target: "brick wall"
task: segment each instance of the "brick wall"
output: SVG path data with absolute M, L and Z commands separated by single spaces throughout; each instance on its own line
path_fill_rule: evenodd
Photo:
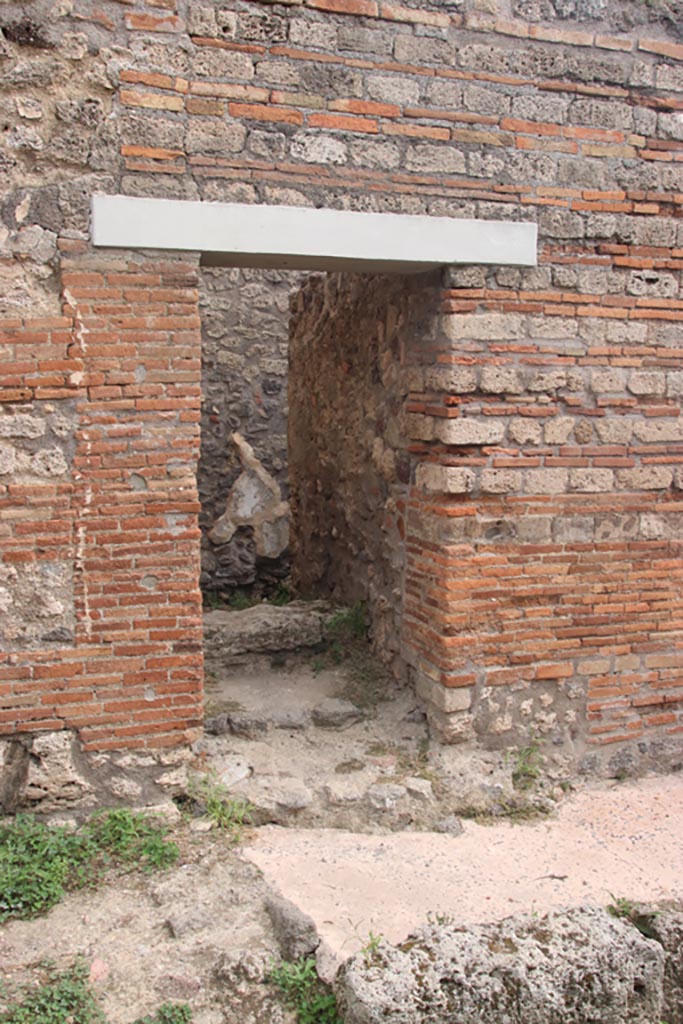
M 183 4 L 76 0 L 44 18 L 41 5 L 3 5 L 2 88 L 0 269 L 4 340 L 37 311 L 45 318 L 21 329 L 59 363 L 89 344 L 80 327 L 70 350 L 73 307 L 59 302 L 70 272 L 86 274 L 128 306 L 87 246 L 91 192 L 288 204 L 537 221 L 540 239 L 538 269 L 461 269 L 445 283 L 442 332 L 436 344 L 413 357 L 426 376 L 412 395 L 414 484 L 404 640 L 437 728 L 449 735 L 478 733 L 502 744 L 531 727 L 567 745 L 632 739 L 648 752 L 677 741 L 681 651 L 679 516 L 683 439 L 680 433 L 683 236 L 683 49 L 678 28 L 655 6 L 634 2 L 579 4 L 547 0 L 379 3 L 374 0 L 316 0 L 277 4 L 239 0 Z M 169 558 L 187 547 L 178 567 L 160 558 L 148 575 L 180 584 L 185 612 L 168 598 L 174 628 L 196 643 L 195 552 L 190 427 L 180 416 L 197 413 L 199 370 L 163 364 L 152 341 L 143 381 L 118 383 L 111 365 L 89 384 L 46 365 L 49 394 L 31 390 L 38 350 L 20 357 L 7 386 L 18 401 L 77 402 L 76 451 L 49 426 L 41 437 L 63 455 L 64 472 L 41 475 L 37 439 L 12 442 L 3 501 L 31 486 L 43 494 L 45 522 L 60 522 L 61 547 L 40 559 L 55 565 L 58 630 L 75 630 L 74 648 L 43 640 L 39 624 L 9 657 L 52 668 L 82 649 L 89 680 L 96 677 L 96 647 L 79 647 L 87 621 L 104 662 L 114 649 L 113 610 L 85 616 L 82 561 L 98 531 L 99 507 L 81 469 L 85 431 L 95 431 L 89 442 L 130 446 L 107 454 L 117 474 L 137 442 L 116 440 L 110 432 L 137 428 L 158 468 L 177 455 L 183 500 L 168 474 L 129 489 L 145 508 L 134 513 L 133 542 L 167 543 Z M 157 387 L 143 402 L 183 402 L 182 408 L 119 408 L 122 387 Z M 22 508 L 3 524 L 3 542 L 34 549 Z M 177 651 L 184 641 L 153 630 L 165 657 L 188 658 L 187 678 L 197 670 L 196 654 Z M 129 563 L 116 579 L 146 608 L 140 565 Z M 150 672 L 157 688 L 166 669 L 135 643 L 135 672 Z M 108 313 L 109 343 L 129 355 L 120 320 Z M 125 546 L 122 526 L 99 530 L 111 566 L 112 534 Z M 444 616 L 443 628 L 425 622 L 420 603 Z M 174 336 L 176 311 L 151 329 Z M 163 512 L 147 497 L 165 479 Z M 77 269 L 62 266 L 67 250 L 81 247 Z M 83 700 L 103 707 L 91 684 Z M 197 340 L 195 306 L 187 329 Z M 146 291 L 142 275 L 132 298 Z M 103 524 L 115 506 L 102 505 Z
M 1 538 L 10 613 L 26 579 L 47 582 L 55 564 L 69 567 L 71 595 L 62 594 L 57 633 L 21 635 L 5 645 L 0 668 L 3 733 L 76 728 L 86 749 L 173 745 L 192 736 L 201 720 L 201 612 L 198 594 L 197 495 L 194 469 L 198 448 L 200 340 L 194 261 L 156 261 L 124 256 L 102 261 L 88 254 L 83 270 L 78 259 L 64 259 L 65 317 L 4 325 L 0 340 L 12 368 L 0 391 L 3 432 L 14 439 L 47 408 L 57 417 L 64 402 L 76 408 L 75 450 L 70 464 L 51 480 L 16 474 L 2 488 L 3 525 Z M 74 624 L 65 636 L 63 618 Z M 56 617 L 49 607 L 45 620 Z

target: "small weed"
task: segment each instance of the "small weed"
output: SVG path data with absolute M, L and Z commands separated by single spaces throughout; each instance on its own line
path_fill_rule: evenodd
M 238 590 L 228 598 L 226 603 L 229 608 L 236 611 L 241 610 L 245 610 L 254 606 L 259 603 L 260 603 L 258 599 L 250 596 L 244 592 Z
M 365 601 L 358 601 L 352 607 L 337 612 L 328 622 L 326 628 L 326 635 L 330 638 L 342 640 L 352 637 L 359 639 L 366 639 L 369 626 L 367 607 Z
M 80 960 L 68 971 L 58 971 L 53 967 L 48 967 L 46 981 L 39 988 L 25 988 L 21 993 L 19 999 L 0 1014 L 0 1024 L 107 1024 L 88 982 L 88 966 Z
M 368 934 L 368 938 L 365 944 L 361 949 L 366 964 L 371 964 L 377 962 L 379 950 L 383 938 L 383 934 L 376 934 L 371 931 Z
M 492 826 L 497 824 L 503 819 L 516 823 L 522 823 L 536 821 L 548 816 L 551 812 L 549 807 L 536 805 L 525 800 L 514 799 L 508 800 L 503 799 L 489 809 L 473 806 L 457 807 L 457 815 L 462 818 L 473 820 L 478 824 L 484 826 Z
M 369 620 L 366 602 L 358 602 L 350 608 L 339 611 L 325 624 L 323 644 L 312 666 L 315 675 L 326 668 L 340 667 L 344 669 L 345 681 L 340 695 L 361 707 L 371 708 L 385 698 L 390 678 L 388 671 L 371 652 L 368 639 Z
M 541 756 L 540 745 L 535 738 L 531 743 L 517 751 L 514 755 L 514 763 L 512 773 L 512 782 L 515 789 L 522 791 L 530 790 L 536 783 L 540 777 L 540 773 L 542 760 Z
M 623 897 L 615 897 L 614 894 L 610 893 L 613 902 L 607 906 L 607 910 L 613 917 L 622 918 L 629 918 L 635 912 L 636 908 L 635 904 L 627 898 Z
M 337 641 L 333 641 L 328 648 L 328 653 L 330 658 L 334 665 L 340 665 L 345 659 L 346 653 L 341 643 Z
M 230 795 L 226 787 L 210 772 L 202 776 L 196 776 L 188 783 L 188 796 L 203 809 L 207 816 L 213 820 L 218 827 L 228 833 L 232 843 L 240 843 L 245 827 L 251 823 L 252 806 L 248 800 Z
M 105 867 L 112 863 L 140 866 L 147 870 L 165 868 L 174 863 L 178 855 L 178 847 L 166 840 L 167 828 L 141 815 L 125 809 L 98 813 L 76 831 L 47 826 L 29 815 L 18 815 L 12 823 L 0 826 L 0 923 L 12 917 L 32 917 L 45 912 L 60 901 L 66 891 L 94 883 Z
M 89 973 L 87 964 L 82 959 L 66 970 L 57 970 L 51 963 L 44 966 L 45 980 L 39 987 L 23 987 L 18 994 L 18 999 L 0 1013 L 0 1024 L 107 1024 L 107 1020 L 97 1001 L 88 979 Z M 187 1004 L 175 1004 L 165 1003 L 152 1015 L 137 1019 L 133 1024 L 191 1024 L 191 1010 Z
M 64 828 L 49 828 L 28 815 L 18 815 L 13 823 L 0 826 L 0 923 L 11 917 L 31 917 L 46 911 L 61 899 L 66 889 L 87 883 L 88 877 L 87 869 L 94 859 L 96 851 L 90 844 L 87 836 L 72 833 Z
M 146 871 L 170 867 L 178 858 L 178 847 L 166 839 L 167 831 L 165 827 L 141 814 L 127 809 L 118 809 L 96 814 L 84 825 L 84 830 L 95 847 L 103 854 L 112 858 L 119 863 L 126 864 L 134 863 Z
M 298 1024 L 342 1024 L 337 1012 L 335 996 L 318 977 L 314 958 L 308 957 L 292 962 L 284 962 L 270 970 L 269 980 L 279 988 L 286 1006 L 296 1012 Z
M 448 913 L 433 912 L 429 911 L 427 915 L 427 922 L 432 926 L 436 925 L 441 927 L 455 925 L 455 920 L 454 916 Z
M 135 1020 L 132 1024 L 191 1024 L 191 1008 L 186 1004 L 172 1003 L 165 1003 L 153 1014 Z
M 613 902 L 606 907 L 607 911 L 614 917 L 628 920 L 645 938 L 658 940 L 658 936 L 653 920 L 658 916 L 659 912 L 655 910 L 646 912 L 639 910 L 638 904 L 624 897 L 616 897 L 610 893 Z
M 277 587 L 274 592 L 269 595 L 267 599 L 268 603 L 275 606 L 284 606 L 292 602 L 294 596 L 286 585 L 281 583 Z

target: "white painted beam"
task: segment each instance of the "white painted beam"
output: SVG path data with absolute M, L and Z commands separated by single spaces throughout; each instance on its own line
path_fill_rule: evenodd
M 202 252 L 202 262 L 209 265 L 248 266 L 326 270 L 391 271 L 403 272 L 425 270 L 450 264 L 536 265 L 536 224 L 358 212 L 283 206 L 250 205 L 101 195 L 92 196 L 92 234 L 94 246 Z

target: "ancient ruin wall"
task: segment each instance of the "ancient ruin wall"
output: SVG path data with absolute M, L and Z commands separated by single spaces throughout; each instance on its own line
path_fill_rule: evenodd
M 344 605 L 367 600 L 372 620 L 374 644 L 380 656 L 400 670 L 398 662 L 402 626 L 406 503 L 412 472 L 404 421 L 405 400 L 416 379 L 411 373 L 411 352 L 430 334 L 438 305 L 434 275 L 380 277 L 349 274 L 310 278 L 291 303 L 289 400 L 290 404 L 289 440 L 294 584 L 305 596 L 326 596 Z
M 506 646 L 494 633 L 475 643 L 456 594 L 461 552 L 454 552 L 442 587 L 456 602 L 438 641 L 444 664 L 419 669 L 431 681 L 434 722 L 457 734 L 456 720 L 472 729 L 472 697 L 490 691 L 502 713 L 509 700 L 521 712 L 524 674 L 572 670 L 549 678 L 553 701 L 568 677 L 589 683 L 591 742 L 674 742 L 680 731 L 681 644 L 679 515 L 681 483 L 680 392 L 681 329 L 683 48 L 673 4 L 536 2 L 380 3 L 370 0 L 156 4 L 77 1 L 56 7 L 42 2 L 1 6 L 0 78 L 2 198 L 0 227 L 2 415 L 52 416 L 31 403 L 75 403 L 74 448 L 45 429 L 46 446 L 61 452 L 67 471 L 29 480 L 38 450 L 8 438 L 2 481 L 4 567 L 45 560 L 62 567 L 54 626 L 65 640 L 40 627 L 3 648 L 0 712 L 8 730 L 77 726 L 90 744 L 145 743 L 155 734 L 180 741 L 196 717 L 199 682 L 196 488 L 188 482 L 197 440 L 188 425 L 199 413 L 199 358 L 183 352 L 187 338 L 198 344 L 196 298 L 174 283 L 173 261 L 124 257 L 110 265 L 89 244 L 89 205 L 92 192 L 306 205 L 538 221 L 540 239 L 537 271 L 462 272 L 448 301 L 448 316 L 468 315 L 471 334 L 443 333 L 452 349 L 433 353 L 442 366 L 458 351 L 521 365 L 580 370 L 579 392 L 547 380 L 537 402 L 518 401 L 514 376 L 511 390 L 485 391 L 480 413 L 468 404 L 464 417 L 505 422 L 495 430 L 414 439 L 428 447 L 424 462 L 453 459 L 452 469 L 487 468 L 521 473 L 505 496 L 424 500 L 427 477 L 416 477 L 415 537 L 449 545 L 447 525 L 489 531 L 488 512 L 524 508 L 549 514 L 552 551 L 533 570 L 548 582 L 548 602 L 519 590 L 506 615 L 532 620 L 524 600 L 557 607 L 558 578 L 583 579 L 602 513 L 638 522 L 617 565 L 628 599 L 599 600 L 609 586 L 604 572 L 573 614 L 584 647 L 599 646 L 608 663 L 593 674 L 558 657 L 559 620 Z M 177 683 L 193 711 L 110 707 L 107 687 L 127 678 L 118 657 L 134 659 L 136 701 Z M 156 559 L 152 576 L 180 589 L 182 608 L 172 605 L 164 627 L 183 635 L 150 635 L 138 609 L 150 600 L 140 556 Z M 481 609 L 505 608 L 505 585 L 488 587 L 497 565 L 476 562 Z M 57 701 L 50 680 L 84 680 L 78 698 L 100 724 L 93 733 L 67 693 Z M 575 423 L 566 439 L 548 442 L 544 417 L 519 411 L 527 404 Z M 461 674 L 458 647 L 471 648 L 481 658 L 471 686 L 443 686 Z M 580 540 L 564 540 L 557 531 L 576 505 L 586 518 Z M 154 465 L 161 506 L 146 495 L 139 459 Z M 463 393 L 439 388 L 435 397 L 453 418 Z M 517 429 L 507 415 L 543 427 L 541 438 Z M 133 650 L 100 623 L 116 617 Z M 409 587 L 426 587 L 435 557 L 425 564 Z M 156 517 L 152 539 L 137 513 Z M 98 498 L 103 482 L 117 494 L 116 502 Z M 626 429 L 602 438 L 601 421 Z M 122 446 L 115 451 L 86 451 L 86 444 Z M 102 437 L 91 436 L 93 402 Z M 125 548 L 130 512 L 135 551 Z M 100 536 L 105 557 L 88 560 Z M 579 622 L 587 602 L 596 621 Z
M 277 483 L 282 501 L 288 498 L 287 449 L 287 345 L 290 294 L 300 280 L 301 274 L 267 270 L 203 268 L 200 274 L 200 311 L 202 326 L 202 398 L 201 453 L 198 468 L 198 489 L 201 506 L 200 525 L 202 532 L 202 590 L 224 592 L 287 575 L 290 555 L 286 546 L 276 558 L 259 559 L 253 525 L 241 526 L 227 543 L 215 543 L 210 532 L 224 512 L 229 495 L 243 468 L 238 446 L 230 439 L 236 431 L 253 447 L 256 458 Z

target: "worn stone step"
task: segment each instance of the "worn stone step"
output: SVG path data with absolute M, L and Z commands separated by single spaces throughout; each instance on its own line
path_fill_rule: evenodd
M 330 605 L 321 601 L 311 602 L 297 601 L 284 606 L 262 604 L 242 610 L 218 609 L 204 614 L 204 652 L 207 663 L 214 668 L 226 667 L 238 663 L 240 658 L 246 655 L 274 653 L 315 647 L 323 641 L 324 624 L 335 614 Z

